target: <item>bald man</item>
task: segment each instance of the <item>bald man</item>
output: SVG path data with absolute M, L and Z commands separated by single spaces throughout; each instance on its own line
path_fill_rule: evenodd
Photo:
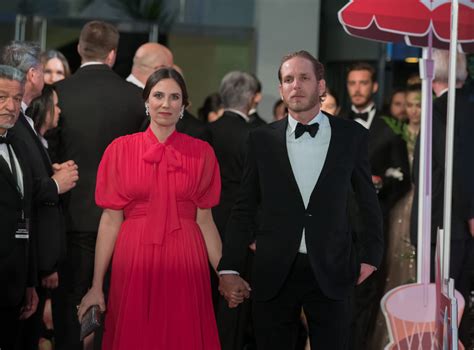
M 148 42 L 140 46 L 137 50 L 134 57 L 131 73 L 126 80 L 131 83 L 143 89 L 149 76 L 155 71 L 162 67 L 166 67 L 173 66 L 173 56 L 171 51 L 166 47 L 160 44 L 152 42 Z

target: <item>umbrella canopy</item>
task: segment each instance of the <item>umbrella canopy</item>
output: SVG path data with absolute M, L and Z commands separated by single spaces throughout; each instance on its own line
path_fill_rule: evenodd
M 451 4 L 449 0 L 426 1 L 420 0 L 352 0 L 338 12 L 339 20 L 348 34 L 359 37 L 378 41 L 393 42 L 405 41 L 408 46 L 429 47 L 428 39 L 430 32 L 432 36 L 432 47 L 448 50 L 449 46 L 451 29 L 450 24 Z M 474 0 L 459 0 L 459 12 L 458 41 L 460 48 L 463 52 L 474 52 Z

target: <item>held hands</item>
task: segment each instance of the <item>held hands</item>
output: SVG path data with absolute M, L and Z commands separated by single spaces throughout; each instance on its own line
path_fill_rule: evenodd
M 62 194 L 70 190 L 75 187 L 77 182 L 79 178 L 78 172 L 78 168 L 77 163 L 76 165 L 74 161 L 70 160 L 60 164 L 56 163 L 52 165 L 54 173 L 55 174 L 51 177 L 55 180 L 59 187 L 59 193 Z
M 99 288 L 93 286 L 86 294 L 82 299 L 80 305 L 77 306 L 77 315 L 80 324 L 84 315 L 91 306 L 95 305 L 99 306 L 101 312 L 105 312 L 106 308 L 103 291 Z
M 26 287 L 25 300 L 20 312 L 19 320 L 24 320 L 28 319 L 31 315 L 35 313 L 37 308 L 39 299 L 35 289 L 35 287 L 28 287 L 27 289 Z
M 220 276 L 219 283 L 219 291 L 222 296 L 224 296 L 228 303 L 229 308 L 234 308 L 244 301 L 244 299 L 249 299 L 251 289 L 248 283 L 238 275 L 234 274 L 224 274 Z
M 58 274 L 59 273 L 55 272 L 51 274 L 42 278 L 41 282 L 43 287 L 46 288 L 50 289 L 54 289 L 58 287 L 58 280 L 59 282 Z
M 361 263 L 360 272 L 360 273 L 359 277 L 357 281 L 357 285 L 359 285 L 365 281 L 376 269 L 374 266 L 364 263 Z

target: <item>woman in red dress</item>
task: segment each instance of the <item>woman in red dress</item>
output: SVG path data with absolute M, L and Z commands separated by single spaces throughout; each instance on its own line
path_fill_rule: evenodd
M 103 278 L 113 254 L 111 281 L 102 349 L 136 349 L 209 350 L 220 349 L 211 296 L 208 258 L 215 270 L 221 256 L 221 243 L 210 209 L 219 202 L 220 184 L 219 167 L 212 149 L 207 143 L 177 132 L 174 127 L 189 101 L 184 81 L 178 72 L 170 68 L 163 68 L 152 74 L 148 80 L 143 93 L 146 108 L 151 120 L 150 127 L 145 132 L 121 137 L 112 142 L 104 153 L 97 175 L 96 203 L 104 209 L 99 227 L 96 249 L 93 285 L 81 302 L 78 314 L 80 320 L 90 305 L 98 304 L 104 312 Z

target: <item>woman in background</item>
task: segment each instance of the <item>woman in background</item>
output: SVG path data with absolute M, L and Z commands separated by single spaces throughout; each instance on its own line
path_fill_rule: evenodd
M 328 88 L 326 88 L 326 94 L 323 101 L 321 105 L 321 110 L 322 110 L 334 116 L 337 116 L 341 110 L 337 96 L 335 92 Z
M 198 113 L 198 118 L 206 123 L 210 123 L 215 121 L 221 117 L 224 112 L 224 108 L 223 107 L 221 98 L 218 92 L 208 95 L 204 101 L 203 105 L 199 108 Z
M 31 101 L 26 113 L 33 121 L 36 132 L 44 147 L 48 149 L 48 144 L 44 137 L 45 133 L 51 129 L 57 127 L 61 111 L 58 105 L 58 97 L 56 91 L 52 85 L 45 84 L 41 95 Z M 39 327 L 40 335 L 31 335 L 34 339 L 35 344 L 42 350 L 46 350 L 53 349 L 53 343 L 52 339 L 54 335 L 51 299 L 51 291 L 57 287 L 59 282 L 57 271 L 48 271 L 48 274 L 52 273 L 47 280 L 48 282 L 37 289 L 40 300 L 37 311 L 41 313 L 37 321 L 42 323 Z M 64 258 L 65 252 L 65 240 L 63 228 L 55 227 L 50 230 L 51 237 L 40 241 L 50 247 L 46 250 L 52 255 L 48 260 L 56 262 L 55 266 L 57 266 L 60 260 Z
M 66 78 L 71 75 L 70 69 L 67 60 L 64 55 L 60 52 L 55 50 L 50 50 L 43 53 L 41 58 L 43 66 L 44 76 L 44 82 L 47 84 L 53 84 L 56 82 Z

